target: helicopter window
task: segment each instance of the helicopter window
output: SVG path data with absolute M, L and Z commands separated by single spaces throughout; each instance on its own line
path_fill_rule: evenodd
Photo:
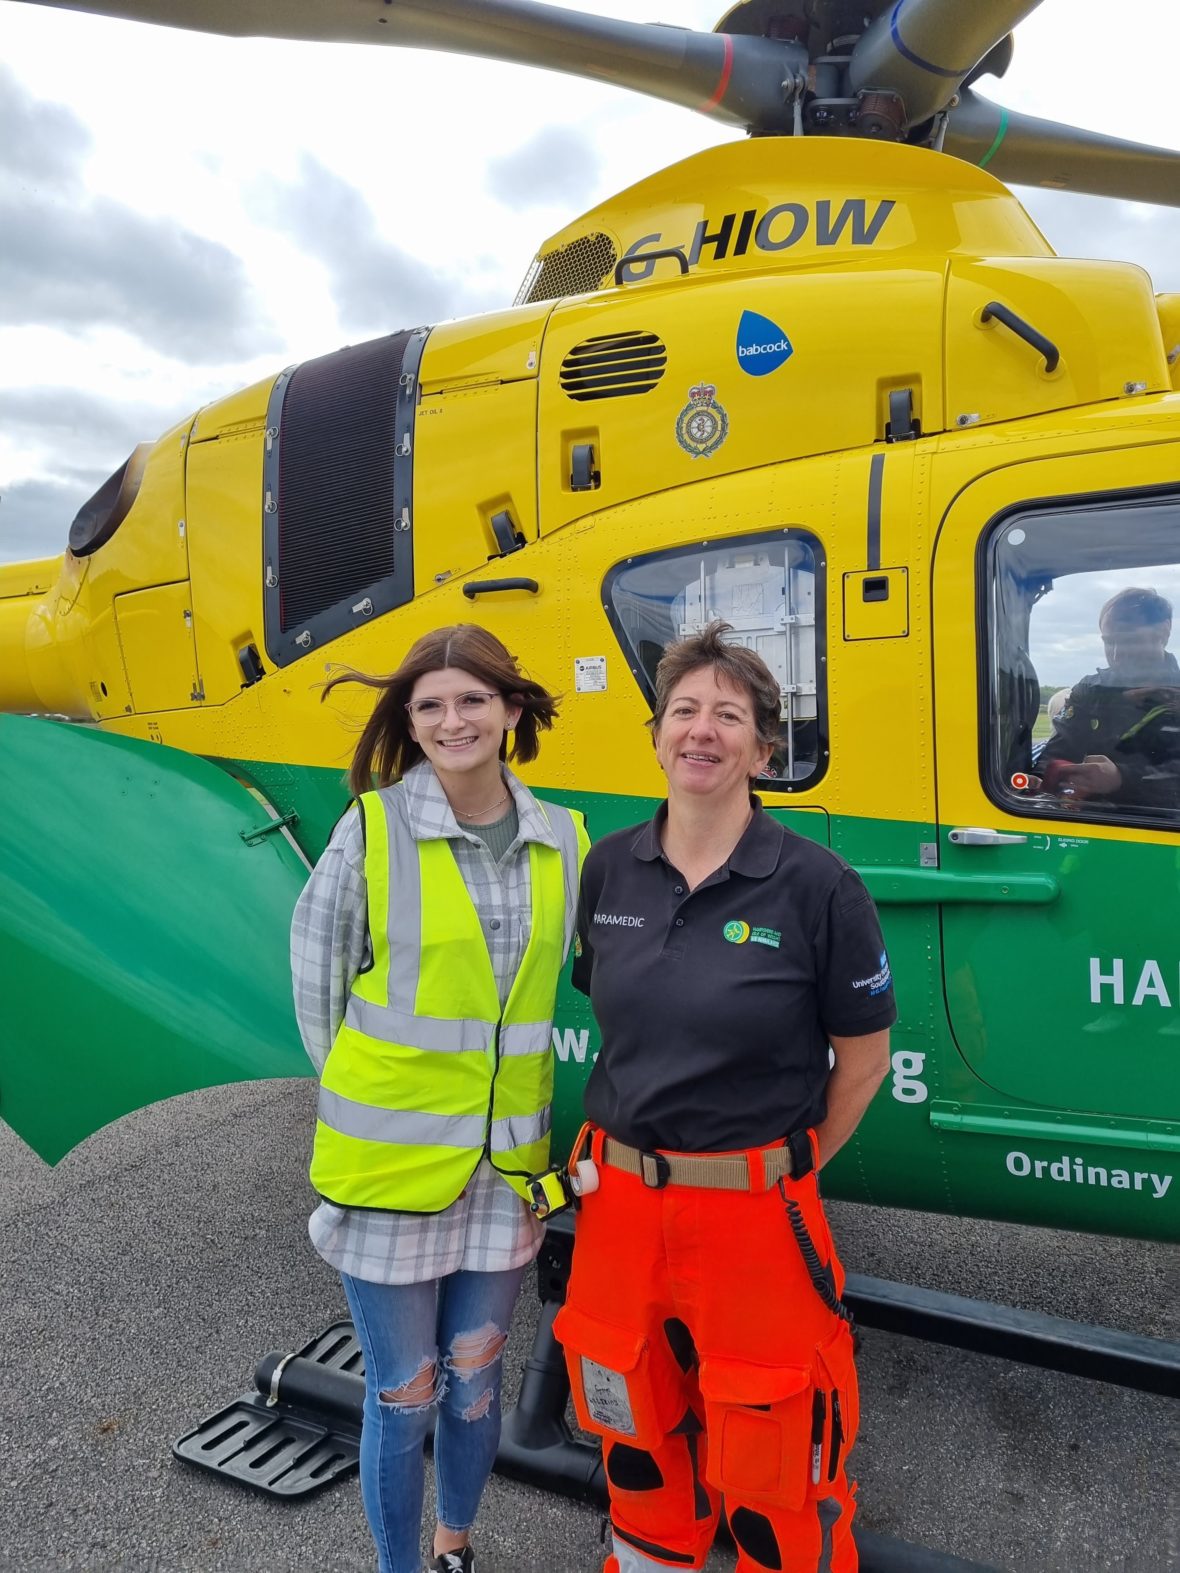
M 985 540 L 988 632 L 987 715 L 984 754 L 988 791 L 998 803 L 1014 812 L 1176 828 L 1180 823 L 1180 669 L 1172 645 L 1173 611 L 1180 603 L 1180 498 L 1149 496 L 1005 515 Z
M 649 703 L 654 703 L 656 668 L 666 645 L 720 619 L 732 625 L 731 640 L 760 654 L 779 679 L 781 697 L 780 743 L 760 784 L 787 793 L 814 786 L 826 764 L 826 698 L 818 652 L 823 639 L 822 564 L 818 541 L 801 531 L 786 531 L 670 550 L 632 559 L 610 571 L 603 594 L 614 631 Z

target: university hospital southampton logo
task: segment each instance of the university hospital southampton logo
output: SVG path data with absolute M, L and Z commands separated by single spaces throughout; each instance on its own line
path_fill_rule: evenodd
M 793 355 L 793 346 L 784 331 L 770 319 L 758 313 L 744 310 L 739 321 L 736 342 L 736 355 L 740 368 L 750 376 L 761 377 L 775 371 Z

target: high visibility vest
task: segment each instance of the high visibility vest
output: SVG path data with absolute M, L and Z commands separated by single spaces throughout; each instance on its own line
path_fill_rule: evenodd
M 549 1165 L 553 1065 L 551 1026 L 557 983 L 572 935 L 580 866 L 589 844 L 581 814 L 550 804 L 541 805 L 560 849 L 529 842 L 531 925 L 527 947 L 503 1009 L 480 921 L 447 839 L 416 840 L 411 831 L 403 789 L 396 786 L 361 795 L 372 965 L 357 976 L 322 1075 L 310 1181 L 323 1197 L 340 1205 L 428 1213 L 442 1211 L 460 1195 L 484 1154 L 526 1200 L 526 1179 Z

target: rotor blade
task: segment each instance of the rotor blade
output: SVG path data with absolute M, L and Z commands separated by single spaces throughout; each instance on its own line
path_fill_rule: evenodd
M 705 33 L 674 26 L 631 23 L 525 0 L 25 0 L 68 9 L 222 35 L 405 46 L 441 50 L 560 71 L 612 84 L 708 114 L 717 120 L 765 131 L 789 129 L 792 115 L 783 90 L 784 78 L 807 70 L 807 55 L 804 47 L 770 39 Z
M 853 49 L 848 72 L 852 92 L 869 91 L 892 93 L 902 100 L 906 125 L 912 128 L 947 107 L 962 82 L 1002 39 L 1039 4 L 1041 0 L 962 0 L 899 0 L 870 25 Z
M 959 106 L 950 113 L 944 151 L 986 168 L 1001 180 L 1089 194 L 1180 207 L 1180 151 L 1147 146 L 1009 111 L 964 89 Z

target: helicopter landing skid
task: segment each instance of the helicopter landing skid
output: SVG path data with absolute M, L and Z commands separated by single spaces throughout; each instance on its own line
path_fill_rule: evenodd
M 271 1495 L 290 1501 L 322 1488 L 357 1468 L 364 1387 L 363 1358 L 349 1321 L 336 1322 L 297 1353 L 265 1355 L 255 1370 L 256 1392 L 245 1394 L 192 1430 L 172 1447 L 175 1457 Z M 599 1446 L 572 1434 L 564 1417 L 569 1391 L 563 1358 L 551 1328 L 560 1301 L 543 1299 L 541 1318 L 524 1371 L 517 1405 L 505 1414 L 495 1469 L 501 1475 L 602 1508 L 607 1506 L 607 1489 Z M 861 1573 L 996 1573 L 991 1569 L 858 1527 L 854 1527 Z
M 1180 1398 L 1180 1345 L 1002 1305 L 858 1274 L 848 1274 L 842 1298 L 860 1325 L 1129 1388 L 1163 1397 Z M 538 1286 L 543 1308 L 553 1305 L 548 1322 L 564 1298 L 573 1252 L 573 1222 L 569 1214 L 562 1214 L 549 1225 L 538 1261 Z M 538 1343 L 547 1323 L 543 1314 Z
M 364 1388 L 362 1355 L 349 1322 L 341 1320 L 295 1353 L 265 1355 L 255 1370 L 255 1392 L 244 1395 L 173 1444 L 174 1456 L 272 1495 L 293 1500 L 329 1484 L 357 1467 Z M 849 1275 L 843 1298 L 863 1325 L 1167 1396 L 1180 1396 L 1180 1345 L 859 1275 Z M 496 1466 L 499 1474 L 601 1507 L 608 1495 L 600 1451 L 596 1443 L 574 1436 L 566 1420 L 569 1387 L 563 1356 L 553 1334 L 553 1321 L 565 1294 L 573 1248 L 573 1221 L 566 1215 L 552 1221 L 537 1263 L 541 1316 L 514 1407 L 505 1414 Z M 856 1527 L 862 1573 L 989 1573 L 984 1567 Z

